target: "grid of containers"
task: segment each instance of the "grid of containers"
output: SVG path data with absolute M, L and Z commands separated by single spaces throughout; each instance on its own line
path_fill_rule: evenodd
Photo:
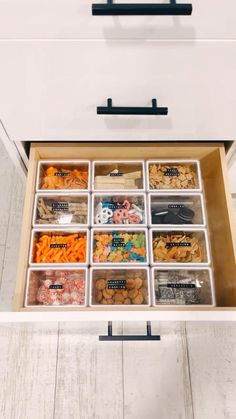
M 33 221 L 25 302 L 26 306 L 84 306 L 89 305 L 99 307 L 107 305 L 138 307 L 136 306 L 185 305 L 214 305 L 214 295 L 209 243 L 199 162 L 190 160 L 120 161 L 99 160 L 95 161 L 73 160 L 40 161 L 38 165 Z

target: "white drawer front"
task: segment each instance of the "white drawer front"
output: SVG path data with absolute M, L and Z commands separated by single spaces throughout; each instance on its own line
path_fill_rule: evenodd
M 236 5 L 234 0 L 213 0 L 177 0 L 178 3 L 192 3 L 193 11 L 191 16 L 91 16 L 92 3 L 106 3 L 106 0 L 33 0 L 0 0 L 0 38 L 88 38 L 125 39 L 206 39 L 235 39 L 236 33 L 235 17 Z M 136 3 L 145 2 L 144 0 L 117 0 L 116 3 Z M 168 3 L 168 0 L 149 0 L 154 3 Z
M 234 139 L 236 135 L 235 115 L 236 99 L 232 87 L 235 83 L 235 69 L 236 43 L 220 42 L 162 42 L 150 41 L 142 45 L 137 41 L 130 42 L 114 41 L 109 43 L 102 41 L 90 41 L 30 42 L 1 42 L 0 47 L 1 64 L 0 69 L 0 101 L 1 117 L 13 140 L 37 139 L 42 140 L 85 140 L 89 139 L 100 140 L 141 140 L 145 139 L 168 140 Z M 166 106 L 170 109 L 168 116 L 96 115 L 96 106 L 105 105 L 108 97 L 113 99 L 114 106 L 150 106 L 152 98 L 156 97 L 159 106 Z

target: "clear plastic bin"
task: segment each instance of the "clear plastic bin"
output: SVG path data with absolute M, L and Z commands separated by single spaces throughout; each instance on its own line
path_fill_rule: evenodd
M 151 264 L 155 265 L 158 264 L 174 264 L 178 263 L 187 264 L 210 264 L 209 245 L 206 230 L 202 229 L 189 229 L 181 230 L 174 228 L 170 230 L 164 229 L 150 229 Z
M 132 225 L 139 226 L 143 226 L 147 224 L 146 197 L 144 193 L 140 194 L 130 193 L 128 194 L 93 194 L 92 201 L 92 225 L 95 226 L 101 225 L 104 226 L 108 226 L 114 224 L 117 226 Z
M 115 229 L 109 228 L 103 229 L 92 229 L 91 246 L 91 264 L 119 265 L 120 264 L 137 264 L 148 265 L 148 258 L 147 229 L 139 229 L 135 230 L 130 228 L 124 229 Z
M 178 269 L 172 268 L 168 269 L 158 268 L 153 268 L 151 273 L 152 281 L 153 301 L 155 306 L 166 305 L 184 306 L 201 305 L 215 305 L 212 275 L 211 269 L 207 268 L 199 269 L 201 268 L 187 268 L 189 269 L 182 268 Z
M 57 268 L 55 269 L 30 269 L 28 271 L 27 283 L 25 297 L 25 307 L 40 306 L 53 306 L 51 307 L 60 306 L 85 306 L 87 302 L 87 269 L 78 269 L 74 268 L 62 269 Z
M 40 160 L 38 164 L 38 168 L 36 189 L 38 192 L 44 191 L 48 192 L 58 190 L 66 192 L 66 191 L 71 190 L 75 191 L 78 190 L 90 190 L 90 162 L 86 160 Z
M 93 161 L 93 190 L 107 191 L 108 190 L 114 191 L 131 190 L 137 190 L 144 191 L 145 186 L 145 182 L 144 178 L 145 174 L 144 167 L 144 161 Z
M 68 225 L 73 226 L 79 225 L 88 226 L 90 221 L 90 195 L 86 193 L 78 195 L 76 194 L 62 194 L 58 195 L 46 194 L 36 194 L 35 200 L 33 220 L 33 224 L 37 227 L 42 226 L 47 226 L 56 227 L 64 225 Z
M 148 190 L 151 191 L 159 190 L 164 191 L 188 190 L 189 191 L 201 191 L 202 187 L 201 183 L 200 166 L 199 161 L 195 160 L 156 160 L 154 161 L 147 161 L 147 176 Z
M 114 268 L 108 269 L 103 267 L 101 268 L 90 268 L 90 305 L 103 307 L 107 305 L 124 306 L 150 306 L 149 275 L 149 268 Z
M 88 263 L 89 229 L 78 229 L 64 230 L 60 229 L 56 230 L 46 229 L 33 229 L 32 233 L 30 253 L 30 264 L 34 266 L 36 265 L 43 264 L 49 266 L 56 265 L 67 265 L 78 264 L 86 266 Z
M 203 198 L 201 194 L 178 194 L 164 195 L 150 193 L 148 196 L 149 220 L 149 226 L 160 225 L 169 225 L 204 226 L 206 222 L 204 209 Z

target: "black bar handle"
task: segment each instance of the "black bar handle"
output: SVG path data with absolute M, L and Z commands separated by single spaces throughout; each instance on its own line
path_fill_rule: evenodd
M 107 3 L 92 4 L 92 15 L 98 15 L 96 16 L 107 15 L 168 15 L 192 15 L 192 3 L 176 3 L 176 0 L 170 0 L 169 4 L 139 3 L 120 3 L 114 4 L 112 0 L 107 0 Z
M 147 334 L 145 335 L 120 335 L 122 336 L 112 334 L 112 323 L 110 320 L 108 323 L 108 335 L 103 335 L 99 336 L 99 341 L 160 341 L 161 338 L 160 335 L 152 335 L 151 326 L 151 322 L 147 320 Z
M 168 115 L 168 108 L 166 107 L 158 107 L 156 98 L 152 99 L 152 106 L 150 107 L 116 107 L 112 106 L 112 99 L 108 97 L 107 102 L 107 106 L 98 106 L 97 109 L 97 114 L 112 115 Z

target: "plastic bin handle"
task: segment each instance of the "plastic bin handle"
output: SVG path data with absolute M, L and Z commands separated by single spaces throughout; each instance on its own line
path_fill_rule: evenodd
M 152 335 L 151 328 L 151 322 L 147 320 L 147 334 L 145 335 L 113 335 L 112 330 L 112 323 L 110 320 L 108 323 L 108 335 L 100 335 L 99 337 L 99 341 L 160 341 L 161 339 L 160 335 Z

